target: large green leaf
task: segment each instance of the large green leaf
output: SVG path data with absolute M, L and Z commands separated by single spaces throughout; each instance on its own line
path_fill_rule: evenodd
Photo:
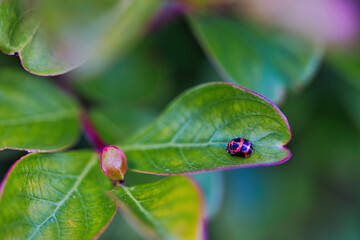
M 111 189 L 112 184 L 106 176 L 101 172 L 98 157 L 95 153 L 88 151 L 76 151 L 72 152 L 51 154 L 35 153 L 27 155 L 14 164 L 3 183 L 0 201 L 0 239 L 91 239 L 102 231 L 113 217 L 116 211 L 116 204 L 108 198 L 105 192 Z
M 204 231 L 203 206 L 202 196 L 196 185 L 186 177 L 182 176 L 174 176 L 152 183 L 129 187 L 123 186 L 113 189 L 109 194 L 118 200 L 120 209 L 125 213 L 129 220 L 136 224 L 138 230 L 142 228 L 144 237 L 151 239 L 201 239 Z
M 0 2 L 0 49 L 7 54 L 18 54 L 25 69 L 35 74 L 44 75 L 56 75 L 64 73 L 79 66 L 89 59 L 89 65 L 85 72 L 92 72 L 101 70 L 113 58 L 127 51 L 141 36 L 145 31 L 145 25 L 160 5 L 162 1 L 152 0 L 145 1 L 141 0 L 128 1 L 122 0 L 108 0 L 104 1 L 88 0 L 55 0 L 51 1 L 41 0 L 36 1 L 16 0 L 5 0 Z
M 78 117 L 78 107 L 74 100 L 60 91 L 46 79 L 33 76 L 10 69 L 2 69 L 0 72 L 0 149 L 8 148 L 17 149 L 25 149 L 31 151 L 55 151 L 69 146 L 75 142 L 79 136 L 80 128 Z
M 289 150 L 283 147 L 291 138 L 290 128 L 285 117 L 276 106 L 263 97 L 235 85 L 224 83 L 211 83 L 194 88 L 176 99 L 155 123 L 120 147 L 127 156 L 129 168 L 135 171 L 159 174 L 169 174 L 195 172 L 209 170 L 278 164 L 289 159 L 291 154 Z M 232 157 L 226 151 L 227 142 L 236 137 L 240 137 L 250 140 L 253 144 L 254 152 L 249 158 Z
M 271 29 L 264 29 L 260 26 L 256 26 L 242 21 L 232 20 L 224 17 L 211 15 L 190 15 L 188 19 L 195 34 L 208 56 L 224 79 L 260 93 L 274 101 L 280 101 L 285 92 L 286 88 L 295 89 L 307 82 L 311 77 L 318 66 L 322 53 L 321 48 L 318 46 L 298 37 Z

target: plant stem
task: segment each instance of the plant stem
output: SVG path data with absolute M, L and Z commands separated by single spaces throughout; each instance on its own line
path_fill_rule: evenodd
M 107 145 L 101 138 L 97 132 L 89 117 L 85 111 L 82 111 L 81 116 L 81 121 L 83 129 L 87 137 L 92 144 L 93 144 L 99 155 L 101 155 L 103 150 Z
M 100 156 L 102 153 L 103 148 L 108 145 L 102 139 L 98 133 L 96 129 L 92 123 L 87 113 L 86 106 L 89 104 L 86 104 L 85 100 L 80 97 L 77 93 L 70 81 L 68 79 L 66 75 L 62 75 L 62 76 L 53 77 L 53 80 L 54 78 L 56 84 L 70 95 L 77 100 L 78 103 L 80 103 L 81 109 L 81 124 L 84 131 L 89 141 L 90 141 L 97 151 Z
M 113 182 L 113 186 L 119 187 L 120 186 L 124 186 L 125 185 L 125 181 L 123 180 L 113 180 L 112 184 Z

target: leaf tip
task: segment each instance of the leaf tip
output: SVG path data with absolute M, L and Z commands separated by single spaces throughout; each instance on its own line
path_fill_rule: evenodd
M 19 162 L 23 159 L 31 154 L 34 154 L 32 153 L 28 154 L 27 154 L 23 156 L 12 164 L 12 165 L 8 170 L 0 184 L 0 202 L 1 200 L 1 199 L 4 187 L 5 187 L 5 184 L 12 171 Z
M 290 125 L 287 118 L 286 117 L 276 104 L 269 99 L 262 95 L 252 90 L 247 89 L 236 84 L 227 82 L 217 82 L 220 83 L 227 84 L 240 89 L 244 91 L 250 92 L 251 93 L 261 98 L 267 102 L 272 105 L 280 115 L 283 120 L 287 126 L 287 127 L 289 131 L 289 138 L 287 142 L 283 143 L 284 146 L 288 144 L 290 141 L 292 137 L 292 133 L 291 130 Z

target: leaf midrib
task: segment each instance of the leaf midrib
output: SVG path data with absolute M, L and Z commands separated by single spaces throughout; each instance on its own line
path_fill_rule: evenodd
M 162 148 L 177 147 L 175 148 L 184 147 L 203 147 L 211 145 L 223 145 L 228 143 L 226 142 L 216 142 L 196 143 L 180 143 L 166 142 L 168 143 L 164 143 L 144 144 L 138 144 L 130 145 L 120 146 L 121 149 L 125 151 L 137 150 L 142 149 L 140 150 L 149 149 L 155 149 Z
M 226 146 L 228 142 L 215 142 L 195 143 L 177 143 L 167 142 L 169 143 L 164 143 L 144 144 L 140 144 L 128 145 L 120 146 L 120 148 L 124 151 L 144 150 L 166 148 L 172 148 L 170 147 L 179 148 L 192 148 L 199 147 L 214 146 L 218 146 L 222 145 Z M 283 144 L 275 144 L 271 145 L 265 144 L 260 144 L 254 143 L 254 144 L 263 146 L 282 147 L 283 147 Z
M 30 237 L 26 238 L 29 240 L 33 239 L 35 236 L 48 221 L 53 217 L 54 217 L 57 212 L 62 205 L 68 200 L 71 195 L 71 194 L 75 192 L 82 181 L 90 171 L 95 164 L 96 162 L 97 156 L 94 154 L 92 158 L 89 162 L 85 167 L 83 171 L 79 176 L 77 180 L 74 184 L 73 186 L 70 190 L 60 202 L 59 202 L 54 210 L 51 215 L 44 220 L 41 224 L 40 223 Z

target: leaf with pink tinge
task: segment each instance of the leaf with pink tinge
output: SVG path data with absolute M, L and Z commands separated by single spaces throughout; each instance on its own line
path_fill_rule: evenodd
M 112 186 L 111 181 L 101 172 L 98 156 L 90 151 L 74 151 L 72 152 L 51 154 L 41 153 L 34 153 L 27 155 L 15 163 L 9 171 L 2 183 L 0 199 L 0 239 L 90 239 L 95 237 L 106 228 L 116 212 L 116 204 L 106 195 L 106 191 L 110 190 Z
M 258 94 L 235 85 L 224 83 L 211 83 L 196 87 L 188 91 L 173 101 L 164 113 L 152 125 L 120 147 L 127 157 L 129 169 L 134 171 L 164 175 L 246 167 L 274 165 L 284 162 L 291 157 L 290 151 L 283 146 L 290 141 L 291 134 L 287 119 L 273 103 Z M 226 146 L 230 139 L 241 137 L 252 142 L 254 151 L 250 157 L 244 158 L 233 156 L 227 153 Z
M 118 200 L 120 209 L 137 230 L 141 230 L 141 234 L 147 239 L 203 239 L 204 235 L 204 209 L 202 195 L 199 188 L 189 178 L 182 176 L 172 176 L 153 183 L 133 186 L 129 187 L 125 186 L 118 187 L 109 192 L 109 195 Z

